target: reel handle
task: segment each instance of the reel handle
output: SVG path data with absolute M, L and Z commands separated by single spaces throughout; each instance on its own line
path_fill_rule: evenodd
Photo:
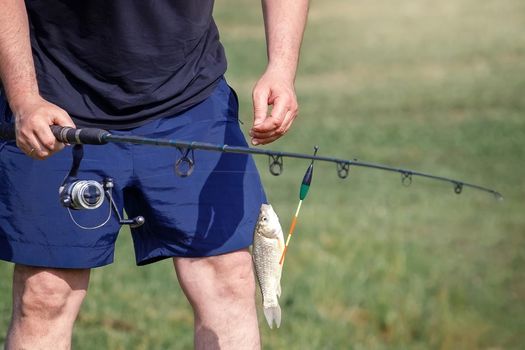
M 136 228 L 142 226 L 145 222 L 145 220 L 143 216 L 138 216 L 131 219 L 120 219 L 119 222 L 120 225 L 128 225 L 132 228 Z

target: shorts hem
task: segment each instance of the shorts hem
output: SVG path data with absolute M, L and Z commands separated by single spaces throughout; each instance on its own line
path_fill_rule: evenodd
M 114 258 L 114 245 L 98 247 L 60 246 L 46 246 L 39 244 L 34 244 L 26 242 L 12 241 L 0 236 L 0 259 L 12 263 L 38 267 L 75 269 L 94 268 L 104 266 L 112 263 Z
M 166 259 L 179 257 L 182 258 L 202 258 L 222 255 L 248 248 L 252 245 L 252 242 L 244 243 L 236 245 L 229 245 L 226 247 L 222 246 L 216 249 L 212 249 L 204 252 L 200 251 L 191 251 L 183 252 L 169 251 L 169 248 L 161 249 L 157 254 L 152 254 L 137 261 L 137 266 L 143 266 L 164 260 Z

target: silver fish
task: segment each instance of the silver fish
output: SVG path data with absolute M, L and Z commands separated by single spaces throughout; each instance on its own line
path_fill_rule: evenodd
M 256 274 L 262 294 L 264 315 L 270 327 L 273 328 L 273 322 L 279 329 L 281 321 L 281 309 L 278 302 L 278 298 L 281 294 L 281 287 L 280 282 L 282 270 L 282 266 L 279 262 L 285 246 L 283 232 L 277 215 L 270 204 L 262 204 L 258 220 L 254 231 L 253 254 L 253 258 Z

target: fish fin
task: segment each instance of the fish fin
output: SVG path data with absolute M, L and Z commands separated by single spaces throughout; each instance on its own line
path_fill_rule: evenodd
M 279 328 L 281 323 L 281 309 L 279 305 L 271 307 L 265 308 L 263 308 L 263 309 L 265 317 L 271 329 L 273 329 L 273 323 L 275 322 L 277 328 Z
M 277 239 L 278 247 L 281 253 L 282 253 L 284 249 L 284 244 L 280 241 L 282 240 Z

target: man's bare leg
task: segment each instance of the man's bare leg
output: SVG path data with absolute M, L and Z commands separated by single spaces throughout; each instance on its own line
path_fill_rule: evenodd
M 7 336 L 6 349 L 51 349 L 55 350 L 70 349 L 73 325 L 87 291 L 90 269 L 53 269 L 16 265 L 14 270 L 13 285 L 13 310 L 11 322 Z
M 175 258 L 174 262 L 180 284 L 193 308 L 195 317 L 195 349 L 260 349 L 260 341 L 255 302 L 255 284 L 251 256 L 247 249 L 214 257 L 200 258 Z

